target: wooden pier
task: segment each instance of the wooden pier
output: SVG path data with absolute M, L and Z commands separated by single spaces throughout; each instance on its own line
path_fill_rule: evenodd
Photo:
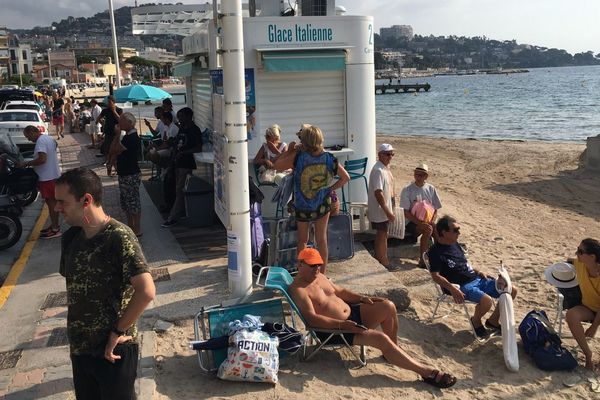
M 415 84 L 375 84 L 375 94 L 397 93 L 401 93 L 418 92 L 422 90 L 426 92 L 430 91 L 431 85 L 428 83 L 422 84 L 419 83 Z

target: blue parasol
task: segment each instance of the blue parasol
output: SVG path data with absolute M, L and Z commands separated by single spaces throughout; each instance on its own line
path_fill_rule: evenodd
M 113 95 L 117 103 L 132 102 L 136 101 L 139 102 L 144 101 L 160 100 L 172 97 L 171 94 L 157 87 L 145 85 L 128 85 L 120 88 L 114 91 Z

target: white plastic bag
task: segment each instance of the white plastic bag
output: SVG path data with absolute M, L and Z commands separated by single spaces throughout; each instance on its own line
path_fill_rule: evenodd
M 388 238 L 404 239 L 405 233 L 405 226 L 404 211 L 402 207 L 396 206 L 393 211 L 396 219 L 388 224 Z
M 278 338 L 270 336 L 266 333 L 260 330 L 255 330 L 251 331 L 244 329 L 238 331 L 230 337 L 229 341 L 228 356 L 219 367 L 217 376 L 221 379 L 235 381 L 264 382 L 276 384 L 278 381 L 278 376 L 279 358 L 277 349 L 278 345 Z

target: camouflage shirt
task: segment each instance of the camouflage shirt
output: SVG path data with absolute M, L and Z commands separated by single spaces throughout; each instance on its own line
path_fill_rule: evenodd
M 105 229 L 88 240 L 80 227 L 73 227 L 66 231 L 62 239 L 62 251 L 60 265 L 60 274 L 66 278 L 68 309 L 67 328 L 71 354 L 76 355 L 90 355 L 102 357 L 107 340 L 111 330 L 125 310 L 133 294 L 133 289 L 129 280 L 140 273 L 149 272 L 146 261 L 136 237 L 129 227 L 111 218 Z M 127 334 L 136 338 L 137 330 L 135 324 L 127 330 Z

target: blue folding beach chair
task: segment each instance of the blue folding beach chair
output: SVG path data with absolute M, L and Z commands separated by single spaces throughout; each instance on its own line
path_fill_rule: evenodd
M 194 319 L 194 334 L 196 341 L 205 341 L 212 338 L 217 338 L 228 334 L 229 323 L 237 319 L 241 320 L 245 314 L 249 314 L 261 317 L 261 322 L 285 322 L 285 316 L 281 297 L 273 298 L 273 292 L 257 292 L 243 298 L 239 298 L 225 301 L 217 305 L 202 307 L 200 311 L 196 315 Z M 197 350 L 198 361 L 201 369 L 206 372 L 216 372 L 221 364 L 227 357 L 227 348 L 216 350 Z
M 324 347 L 340 347 L 340 345 L 328 343 L 338 335 L 342 341 L 344 347 L 347 347 L 362 367 L 366 365 L 366 356 L 364 346 L 360 346 L 360 354 L 356 353 L 351 344 L 347 342 L 343 334 L 349 332 L 341 330 L 331 330 L 320 328 L 313 328 L 307 323 L 288 291 L 289 285 L 293 282 L 293 278 L 287 270 L 283 268 L 275 266 L 261 268 L 256 280 L 256 284 L 272 290 L 278 290 L 285 297 L 293 312 L 300 318 L 309 334 L 308 337 L 316 343 L 316 347 L 310 352 L 308 348 L 308 342 L 311 340 L 305 340 L 301 356 L 303 360 L 308 360 Z M 314 331 L 324 332 L 329 334 L 325 340 L 321 340 Z

